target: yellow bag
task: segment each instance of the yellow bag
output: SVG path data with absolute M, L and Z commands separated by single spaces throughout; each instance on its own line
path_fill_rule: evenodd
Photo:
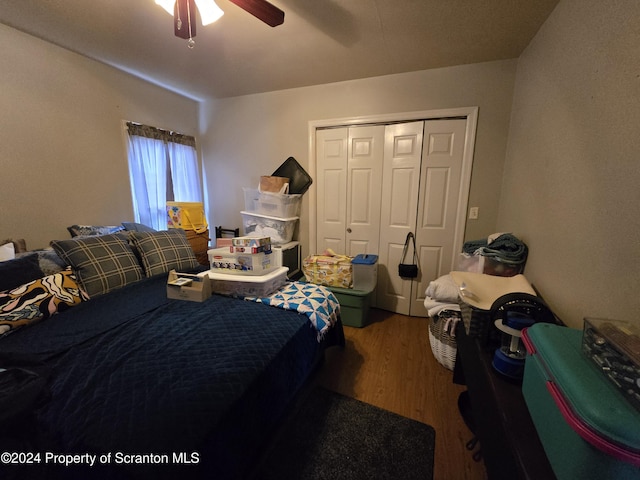
M 335 254 L 331 249 L 327 249 L 322 255 L 312 255 L 304 259 L 302 268 L 305 276 L 308 282 L 331 287 L 352 288 L 353 283 L 352 276 L 352 257 Z
M 192 230 L 198 233 L 203 233 L 209 228 L 205 216 L 203 202 L 167 202 L 166 206 L 168 219 L 168 228 L 178 228 L 186 230 Z

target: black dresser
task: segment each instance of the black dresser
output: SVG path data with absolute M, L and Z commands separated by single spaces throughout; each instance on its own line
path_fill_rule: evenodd
M 546 456 L 525 402 L 521 389 L 521 384 L 510 380 L 502 376 L 493 369 L 492 364 L 493 352 L 481 344 L 479 339 L 467 335 L 463 323 L 459 322 L 456 333 L 457 339 L 457 357 L 454 372 L 454 382 L 466 385 L 470 399 L 472 419 L 480 445 L 482 455 L 490 480 L 499 479 L 518 479 L 547 480 L 556 478 Z

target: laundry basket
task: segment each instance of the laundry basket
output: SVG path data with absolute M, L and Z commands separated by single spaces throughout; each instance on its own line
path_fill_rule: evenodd
M 444 310 L 439 315 L 429 318 L 429 339 L 432 351 L 437 361 L 446 368 L 450 370 L 454 370 L 457 347 L 455 333 L 456 325 L 461 319 L 460 313 L 453 310 Z

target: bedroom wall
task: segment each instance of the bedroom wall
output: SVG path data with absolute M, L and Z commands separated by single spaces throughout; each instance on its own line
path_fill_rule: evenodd
M 562 0 L 519 60 L 498 222 L 498 230 L 513 228 L 522 234 L 531 249 L 526 274 L 561 318 L 571 326 L 581 328 L 584 316 L 622 319 L 640 324 L 638 315 L 640 284 L 640 217 L 635 209 L 640 203 L 640 135 L 640 32 L 637 21 L 640 16 L 640 3 L 635 0 L 604 2 L 597 0 Z
M 0 240 L 7 238 L 26 238 L 28 248 L 43 248 L 51 239 L 70 238 L 65 226 L 73 224 L 116 224 L 133 220 L 133 213 L 126 153 L 121 120 L 131 120 L 197 135 L 198 106 L 195 102 L 150 84 L 118 70 L 50 44 L 6 26 L 0 25 L 0 137 L 0 204 L 3 210 L 0 225 Z
M 218 100 L 203 104 L 201 112 L 201 132 L 204 166 L 206 171 L 211 223 L 228 227 L 242 226 L 240 212 L 244 207 L 242 187 L 258 186 L 260 175 L 270 175 L 288 156 L 294 156 L 306 170 L 309 164 L 309 150 L 308 125 L 309 121 L 460 107 L 479 106 L 479 116 L 469 206 L 480 206 L 480 219 L 467 221 L 466 239 L 482 238 L 495 231 L 499 197 L 499 185 L 506 147 L 516 61 L 507 60 L 364 79 Z M 304 196 L 299 236 L 303 246 L 303 255 L 308 254 L 308 195 Z

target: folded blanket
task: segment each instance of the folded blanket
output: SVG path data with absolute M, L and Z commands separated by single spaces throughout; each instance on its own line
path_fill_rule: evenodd
M 457 303 L 459 296 L 459 289 L 450 274 L 446 274 L 433 281 L 430 282 L 425 292 L 425 295 L 442 302 Z
M 516 237 L 509 233 L 503 233 L 494 238 L 492 237 L 492 241 L 485 239 L 465 242 L 463 246 L 463 252 L 472 255 L 481 255 L 494 258 L 504 263 L 520 264 L 527 260 L 528 250 L 528 246 Z
M 430 317 L 436 317 L 440 313 L 445 310 L 460 311 L 460 307 L 458 303 L 445 302 L 441 302 L 434 299 L 428 296 L 426 296 L 424 301 L 424 305 L 427 310 Z
M 267 297 L 245 297 L 245 300 L 254 301 L 260 303 L 287 310 L 294 310 L 307 316 L 318 332 L 318 342 L 322 339 L 324 335 L 337 321 L 340 311 L 340 305 L 336 297 L 328 288 L 314 284 L 294 281 L 286 284 L 279 290 Z

